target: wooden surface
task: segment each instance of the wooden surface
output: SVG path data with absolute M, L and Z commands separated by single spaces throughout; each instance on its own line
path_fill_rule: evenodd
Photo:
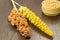
M 30 27 L 31 37 L 31 39 L 26 39 L 22 37 L 19 33 L 20 32 L 17 32 L 15 28 L 11 26 L 10 25 L 10 24 L 7 19 L 7 18 L 9 14 L 11 9 L 12 9 L 12 5 L 10 1 L 8 0 L 0 0 L 0 40 L 60 40 L 60 15 L 59 15 L 55 17 L 48 17 L 42 14 L 41 7 L 41 1 L 43 0 L 16 0 L 18 3 L 22 5 L 27 7 L 36 13 L 36 15 L 38 15 L 49 27 L 54 33 L 53 39 L 50 37 L 46 35 L 35 27 L 33 24 L 29 23 Z

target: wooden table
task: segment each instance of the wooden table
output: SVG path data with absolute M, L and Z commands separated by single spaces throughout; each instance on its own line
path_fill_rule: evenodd
M 22 37 L 19 33 L 20 32 L 17 32 L 15 28 L 9 25 L 11 24 L 9 23 L 7 18 L 9 14 L 11 9 L 12 9 L 12 5 L 10 1 L 11 0 L 0 0 L 0 40 L 60 40 L 60 17 L 59 19 L 60 16 L 60 15 L 59 15 L 55 17 L 48 17 L 44 15 L 43 14 L 41 10 L 41 1 L 43 0 L 16 0 L 18 3 L 22 5 L 27 7 L 36 13 L 36 15 L 38 15 L 49 27 L 54 33 L 53 39 L 50 37 L 49 37 L 39 30 L 38 31 L 38 27 L 37 29 L 33 24 L 29 23 L 30 25 L 31 39 L 26 39 Z

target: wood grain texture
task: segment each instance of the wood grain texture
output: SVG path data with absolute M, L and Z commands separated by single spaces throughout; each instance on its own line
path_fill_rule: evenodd
M 30 27 L 31 31 L 30 29 L 31 35 L 31 39 L 26 39 L 22 37 L 19 33 L 20 32 L 17 32 L 15 28 L 11 26 L 10 25 L 10 24 L 7 19 L 7 18 L 9 14 L 11 9 L 12 9 L 12 5 L 10 1 L 11 0 L 0 0 L 0 40 L 60 40 L 60 15 L 59 15 L 55 17 L 48 17 L 44 15 L 43 14 L 41 10 L 41 1 L 43 0 L 16 0 L 18 3 L 22 5 L 27 7 L 36 13 L 36 15 L 38 15 L 49 27 L 54 33 L 53 39 L 50 37 L 46 35 L 35 27 L 33 24 L 29 23 Z

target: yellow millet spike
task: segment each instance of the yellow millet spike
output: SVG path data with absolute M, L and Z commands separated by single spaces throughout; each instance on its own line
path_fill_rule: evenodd
M 49 36 L 53 36 L 53 33 L 48 27 L 39 17 L 35 15 L 35 13 L 31 11 L 31 10 L 26 7 L 21 6 L 19 9 L 19 11 L 23 13 L 23 16 L 24 14 L 26 18 L 29 19 L 30 22 L 34 24 L 34 25 L 45 33 L 49 35 Z

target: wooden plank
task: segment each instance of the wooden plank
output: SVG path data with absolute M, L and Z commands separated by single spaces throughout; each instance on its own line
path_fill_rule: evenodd
M 41 1 L 43 0 L 16 0 L 18 3 L 29 8 L 37 14 L 35 15 L 38 15 L 45 23 L 46 21 L 46 23 L 49 27 L 54 33 L 53 39 L 47 36 L 42 32 L 36 28 L 33 24 L 29 23 L 31 27 L 30 26 L 31 32 L 30 30 L 31 34 L 31 39 L 29 39 L 30 40 L 60 40 L 60 17 L 59 19 L 60 16 L 60 15 L 59 15 L 55 17 L 48 17 L 42 14 L 41 7 Z M 10 1 L 11 0 L 0 0 L 0 40 L 28 40 L 28 39 L 26 39 L 21 36 L 16 30 L 14 27 L 11 27 L 7 19 L 7 18 L 9 14 L 11 9 L 12 9 L 12 5 Z

